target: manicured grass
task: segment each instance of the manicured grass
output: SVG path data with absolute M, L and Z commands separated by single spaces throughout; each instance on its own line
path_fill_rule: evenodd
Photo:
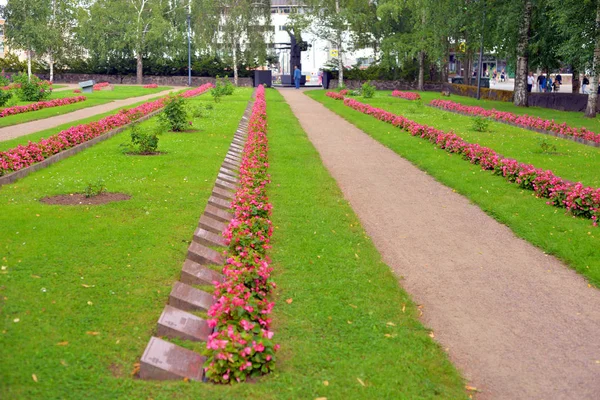
M 401 398 L 411 399 L 466 398 L 462 379 L 416 318 L 418 312 L 368 238 L 280 94 L 269 90 L 267 96 L 270 130 L 270 196 L 275 208 L 272 257 L 278 286 L 274 318 L 277 341 L 281 344 L 277 371 L 253 384 L 222 386 L 182 382 L 146 382 L 129 377 L 153 332 L 173 282 L 178 278 L 189 240 L 214 183 L 215 176 L 250 95 L 248 89 L 239 89 L 194 124 L 205 130 L 194 134 L 164 134 L 159 148 L 167 153 L 157 157 L 122 156 L 118 145 L 127 140 L 127 132 L 0 190 L 0 217 L 6 234 L 0 238 L 4 269 L 0 273 L 0 397 L 20 399 L 39 398 L 147 399 L 194 398 L 212 399 Z M 87 180 L 103 177 L 109 189 L 133 194 L 131 201 L 95 207 L 45 206 L 35 199 L 47 195 L 81 190 Z M 211 101 L 204 95 L 193 102 Z
M 558 138 L 496 122 L 490 122 L 488 132 L 478 132 L 473 129 L 473 117 L 466 116 L 426 106 L 427 102 L 423 103 L 390 97 L 387 91 L 377 92 L 376 97 L 369 99 L 357 98 L 362 102 L 406 117 L 419 123 L 425 124 L 446 131 L 452 130 L 470 143 L 476 143 L 493 149 L 506 157 L 513 158 L 520 162 L 532 164 L 539 168 L 552 170 L 556 175 L 572 181 L 580 181 L 586 185 L 600 188 L 600 148 L 587 146 L 567 139 Z M 546 152 L 542 151 L 542 143 L 556 146 L 556 150 Z
M 0 119 L 0 127 L 10 126 L 22 123 L 46 118 L 64 114 L 78 110 L 111 102 L 117 100 L 148 95 L 171 89 L 171 87 L 160 87 L 153 89 L 148 89 L 138 86 L 115 86 L 113 91 L 96 91 L 90 94 L 77 94 L 70 90 L 53 92 L 50 99 L 80 96 L 82 95 L 86 96 L 87 100 L 73 104 L 49 108 L 9 116 Z M 29 102 L 19 102 L 18 105 L 22 105 L 29 104 Z
M 130 141 L 127 131 L 74 156 L 0 189 L 0 223 L 3 232 L 0 239 L 0 318 L 0 398 L 13 399 L 49 398 L 158 398 L 190 388 L 200 395 L 203 385 L 192 386 L 182 382 L 169 383 L 136 381 L 129 376 L 155 329 L 157 320 L 167 300 L 172 284 L 178 279 L 188 246 L 211 191 L 218 171 L 250 96 L 250 89 L 237 89 L 236 94 L 229 96 L 194 123 L 203 130 L 196 133 L 165 133 L 160 137 L 159 148 L 164 154 L 152 157 L 123 155 L 120 144 Z M 99 206 L 52 206 L 37 201 L 45 196 L 83 191 L 88 182 L 94 182 L 101 177 L 110 192 L 124 192 L 132 195 L 132 200 Z M 207 95 L 191 100 L 198 104 L 214 104 Z M 147 127 L 157 122 L 151 119 L 140 126 Z
M 600 286 L 600 248 L 598 244 L 599 230 L 592 226 L 591 220 L 574 218 L 565 214 L 563 210 L 545 204 L 545 199 L 537 199 L 532 192 L 523 190 L 499 177 L 481 169 L 457 156 L 436 148 L 427 141 L 411 135 L 391 125 L 351 109 L 341 102 L 327 98 L 324 91 L 312 91 L 306 93 L 340 115 L 377 140 L 434 177 L 439 181 L 467 197 L 490 215 L 508 226 L 519 236 L 539 247 L 548 253 L 556 256 L 585 276 L 596 286 Z M 423 108 L 418 111 L 422 122 L 444 129 L 456 128 L 458 133 L 465 121 L 443 120 L 446 125 L 436 122 L 438 110 Z M 379 97 L 368 102 L 378 106 L 387 105 L 390 110 L 400 109 L 399 99 Z M 561 169 L 551 168 L 558 174 L 568 179 L 573 179 L 566 164 L 561 164 Z M 589 175 L 587 180 L 594 182 L 593 174 L 586 170 Z M 415 113 L 406 113 L 405 116 L 412 119 Z M 522 162 L 531 162 L 531 160 L 518 158 Z M 576 163 L 578 158 L 573 157 L 571 162 Z M 587 168 L 580 161 L 581 168 Z M 576 164 L 571 170 L 575 172 Z
M 465 96 L 452 95 L 451 97 L 443 97 L 439 92 L 418 92 L 426 105 L 433 99 L 438 99 L 449 100 L 471 106 L 479 106 L 488 109 L 494 109 L 521 115 L 525 114 L 539 117 L 561 123 L 565 122 L 569 125 L 575 127 L 585 127 L 595 132 L 600 133 L 600 120 L 598 117 L 592 119 L 584 117 L 584 112 L 572 112 L 556 110 L 539 107 L 517 107 L 511 102 L 505 102 L 490 100 L 479 100 Z

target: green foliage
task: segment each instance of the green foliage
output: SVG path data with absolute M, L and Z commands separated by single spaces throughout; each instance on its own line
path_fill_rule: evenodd
M 52 92 L 52 88 L 49 82 L 40 80 L 36 75 L 32 75 L 30 80 L 24 72 L 13 76 L 13 82 L 19 84 L 20 88 L 16 89 L 16 94 L 22 101 L 35 102 L 49 98 Z
M 541 142 L 540 140 L 540 148 L 542 153 L 551 154 L 555 153 L 557 150 L 557 149 L 556 145 L 551 143 L 546 140 L 542 140 Z
M 362 96 L 365 98 L 371 98 L 375 95 L 376 89 L 370 82 L 365 82 L 362 86 Z
M 186 107 L 186 101 L 183 97 L 174 95 L 168 97 L 165 103 L 165 106 L 160 114 L 161 118 L 170 129 L 170 130 L 178 132 L 183 131 L 188 123 L 188 117 Z
M 97 196 L 107 191 L 105 183 L 103 179 L 99 179 L 94 182 L 89 182 L 85 188 L 83 193 L 86 198 L 89 198 Z
M 0 90 L 0 107 L 3 107 L 12 99 L 13 95 L 12 91 L 10 90 Z
M 159 138 L 157 137 L 162 131 L 162 124 L 158 124 L 155 128 L 148 131 L 146 129 L 142 130 L 137 122 L 131 125 L 131 145 L 129 147 L 130 153 L 145 154 L 151 154 L 157 152 Z
M 487 132 L 489 129 L 490 120 L 487 118 L 477 116 L 472 118 L 472 129 L 478 132 Z

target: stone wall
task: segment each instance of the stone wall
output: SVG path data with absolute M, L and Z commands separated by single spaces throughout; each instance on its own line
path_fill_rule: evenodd
M 397 81 L 379 80 L 368 80 L 379 90 L 417 90 L 417 82 Z M 345 86 L 349 89 L 360 89 L 363 83 L 368 81 L 356 80 L 344 80 Z M 441 91 L 444 83 L 425 82 L 424 87 L 425 91 Z M 331 89 L 337 88 L 338 84 L 338 79 L 331 79 L 329 87 Z
M 63 83 L 76 83 L 89 80 L 93 80 L 97 82 L 108 82 L 114 84 L 136 84 L 136 76 L 132 75 L 115 75 L 93 74 L 74 74 L 67 73 L 63 74 L 55 74 L 54 78 L 54 82 L 58 84 Z M 155 83 L 161 86 L 187 86 L 188 80 L 188 76 L 144 76 L 143 81 L 144 84 L 150 84 Z M 192 86 L 196 87 L 209 82 L 214 84 L 217 79 L 210 77 L 196 77 L 192 76 Z M 244 86 L 251 87 L 253 84 L 253 78 L 238 78 L 238 82 L 239 86 Z M 46 76 L 39 76 L 45 78 L 49 78 Z

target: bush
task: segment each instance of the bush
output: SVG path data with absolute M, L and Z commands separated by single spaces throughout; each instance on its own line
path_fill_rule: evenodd
M 85 188 L 83 193 L 86 198 L 94 197 L 99 195 L 103 193 L 107 190 L 103 180 L 99 178 L 96 182 L 92 183 L 88 183 L 86 188 Z
M 473 130 L 480 132 L 485 132 L 489 130 L 489 119 L 481 117 L 474 117 L 472 120 L 472 126 Z
M 162 131 L 162 127 L 159 123 L 152 132 L 145 132 L 140 129 L 139 124 L 136 123 L 131 126 L 131 144 L 129 147 L 131 153 L 146 154 L 151 154 L 157 152 L 158 142 L 158 136 Z
M 375 86 L 371 85 L 370 82 L 365 82 L 362 86 L 362 96 L 365 98 L 372 98 L 374 95 L 376 90 Z
M 6 105 L 13 96 L 12 91 L 8 90 L 0 90 L 0 107 L 2 107 Z
M 229 79 L 225 79 L 225 83 L 223 87 L 223 94 L 226 95 L 232 95 L 234 92 L 235 88 L 233 84 Z
M 47 99 L 51 95 L 52 91 L 51 82 L 41 80 L 32 74 L 30 81 L 26 73 L 21 73 L 13 76 L 13 82 L 20 85 L 16 90 L 17 95 L 22 101 L 35 102 Z
M 169 96 L 165 102 L 165 106 L 159 117 L 172 131 L 179 132 L 184 130 L 188 122 L 188 117 L 186 109 L 186 100 L 180 96 Z

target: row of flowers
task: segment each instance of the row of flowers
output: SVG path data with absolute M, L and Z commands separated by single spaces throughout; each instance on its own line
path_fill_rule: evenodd
M 215 296 L 218 300 L 209 311 L 209 325 L 216 329 L 207 342 L 205 372 L 207 378 L 216 383 L 244 382 L 247 378 L 268 373 L 273 369 L 278 345 L 274 343 L 270 315 L 274 304 L 268 297 L 275 285 L 270 279 L 272 268 L 266 253 L 273 230 L 270 218 L 272 208 L 265 190 L 270 181 L 268 173 L 268 150 L 265 93 L 263 86 L 259 85 L 249 124 L 247 141 L 244 147 L 239 175 L 240 185 L 231 204 L 235 215 L 224 234 L 228 246 L 223 273 L 226 279 L 221 283 L 216 283 Z
M 421 98 L 419 94 L 418 93 L 401 91 L 399 90 L 394 90 L 391 95 L 395 97 L 403 98 L 409 100 L 420 100 Z
M 64 98 L 38 102 L 26 105 L 20 106 L 16 106 L 4 108 L 0 113 L 0 118 L 12 115 L 24 113 L 32 111 L 42 110 L 41 109 L 54 107 L 72 104 L 86 100 L 86 96 L 75 96 L 77 97 Z
M 448 100 L 433 99 L 429 105 L 442 109 L 469 115 L 479 116 L 491 118 L 497 121 L 513 124 L 528 129 L 538 129 L 570 137 L 579 138 L 600 144 L 600 134 L 588 130 L 584 127 L 578 128 L 571 127 L 564 123 L 560 124 L 552 120 L 547 120 L 537 117 L 526 115 L 519 115 L 508 112 L 499 111 L 494 109 L 489 110 L 476 106 L 467 106 Z
M 345 99 L 344 104 L 356 110 L 391 124 L 408 132 L 414 136 L 418 136 L 427 140 L 450 153 L 456 153 L 472 163 L 480 165 L 482 169 L 491 171 L 497 175 L 501 175 L 510 182 L 516 184 L 525 189 L 533 190 L 537 197 L 549 199 L 548 204 L 567 209 L 573 215 L 593 219 L 593 225 L 597 225 L 600 212 L 600 188 L 586 187 L 580 183 L 573 183 L 557 176 L 552 171 L 539 169 L 530 164 L 520 163 L 516 160 L 503 157 L 492 149 L 466 142 L 462 138 L 451 131 L 447 133 L 429 126 L 419 124 L 404 117 L 359 102 L 353 99 Z
M 101 82 L 93 85 L 93 90 L 103 90 L 101 89 L 110 85 L 110 83 L 108 82 Z
M 327 93 L 326 91 L 326 96 L 330 97 L 336 100 L 344 100 L 344 94 L 335 92 L 328 91 Z M 347 90 L 346 93 L 347 95 Z
M 143 88 L 150 89 L 157 88 L 158 86 L 158 84 L 154 83 L 152 84 L 148 84 L 143 86 Z
M 127 110 L 123 109 L 116 114 L 104 118 L 98 121 L 71 127 L 36 143 L 30 142 L 26 145 L 20 145 L 15 148 L 0 152 L 0 176 L 20 170 L 42 161 L 51 156 L 90 140 L 118 127 L 123 126 L 164 107 L 166 98 L 162 98 L 155 101 L 146 103 L 137 107 Z M 195 89 L 189 90 L 181 95 L 188 97 L 190 91 L 197 95 L 210 89 L 213 85 L 209 83 Z

